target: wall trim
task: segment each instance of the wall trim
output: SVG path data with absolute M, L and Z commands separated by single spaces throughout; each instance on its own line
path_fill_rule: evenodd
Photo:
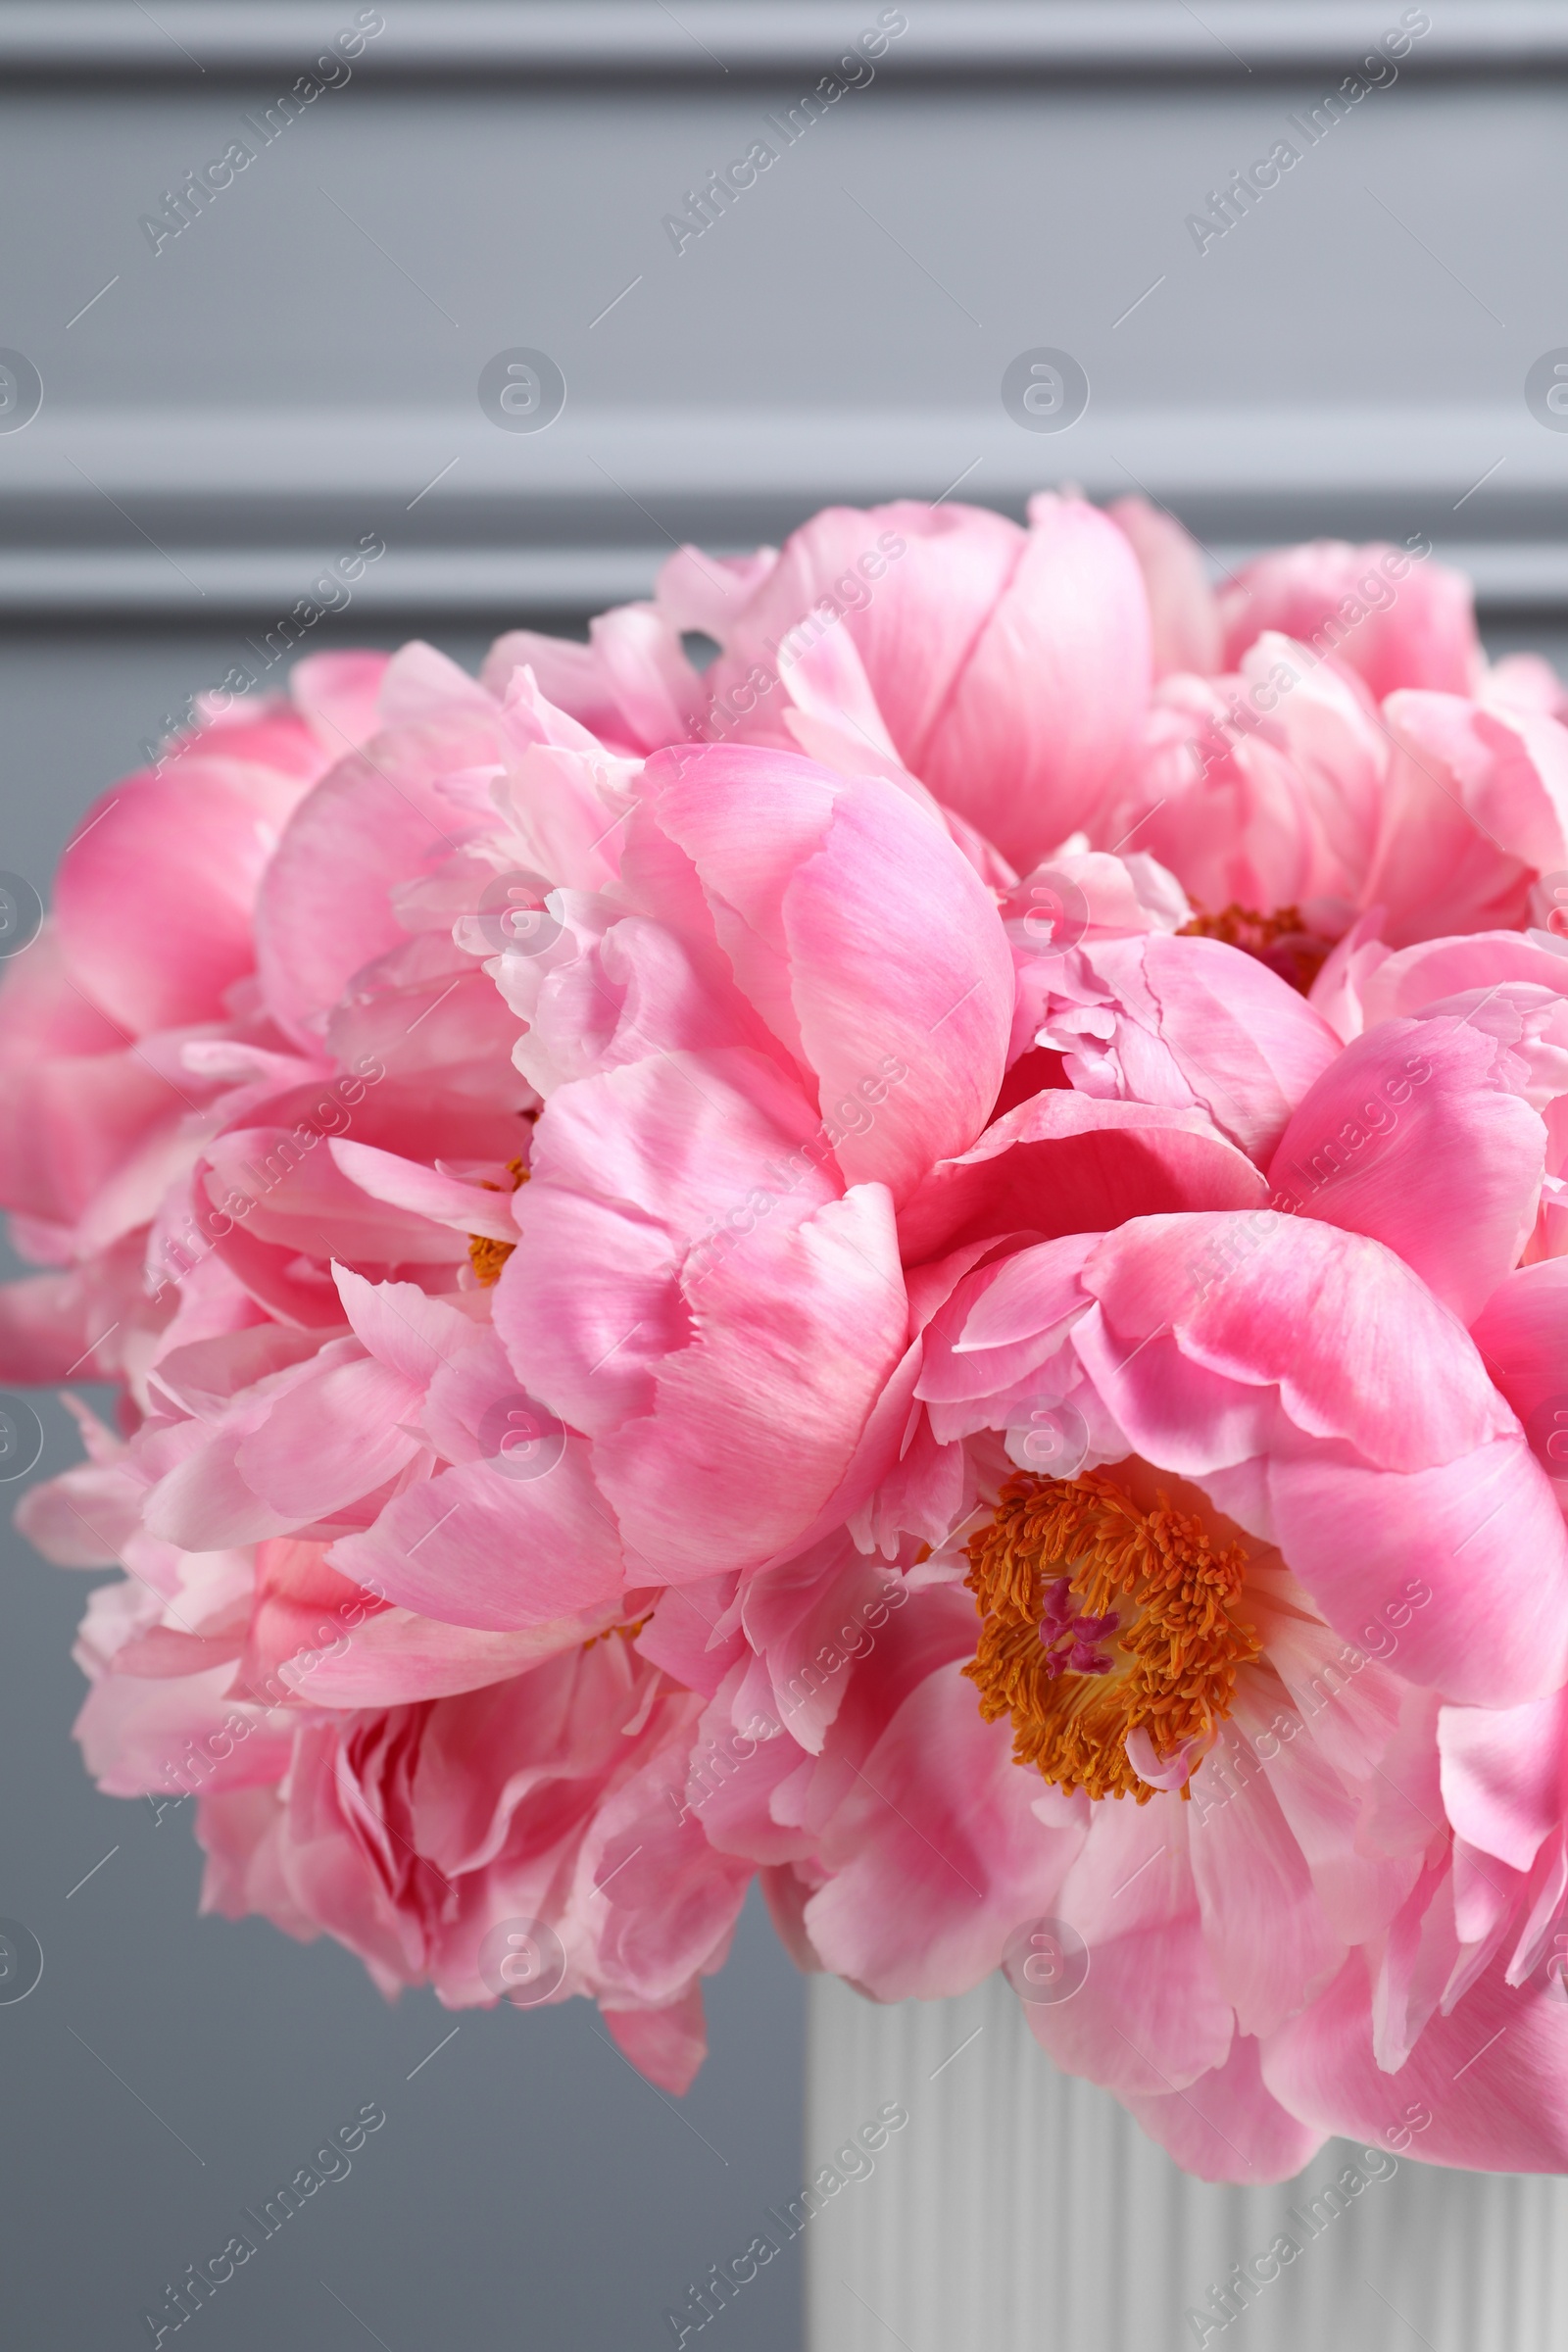
M 328 560 L 377 533 L 389 552 L 363 575 L 355 603 L 381 612 L 586 612 L 645 591 L 661 560 L 685 539 L 721 551 L 776 541 L 822 505 L 948 497 L 1020 514 L 1031 491 L 1071 479 L 1102 502 L 1142 489 L 1180 514 L 1226 565 L 1253 547 L 1318 535 L 1363 539 L 1423 533 L 1473 575 L 1489 608 L 1568 612 L 1568 439 L 1542 429 L 1519 400 L 1425 407 L 1092 408 L 1069 433 L 1049 438 L 1021 432 L 1000 408 L 628 410 L 572 406 L 543 434 L 501 434 L 473 408 L 151 411 L 48 407 L 24 431 L 0 437 L 0 612 L 180 617 L 286 611 Z
M 200 564 L 203 594 L 184 588 L 158 554 L 129 552 L 0 553 L 0 620 L 11 624 L 174 623 L 190 626 L 247 620 L 264 629 L 288 612 L 323 565 L 322 553 L 300 546 L 215 559 L 210 550 L 171 549 L 184 568 Z M 503 619 L 515 626 L 540 617 L 581 620 L 612 606 L 647 597 L 665 550 L 648 546 L 550 546 L 485 551 L 434 548 L 391 551 L 379 566 L 364 574 L 346 611 L 377 620 Z M 1470 574 L 1483 614 L 1568 620 L 1568 538 L 1522 547 L 1506 543 L 1436 541 L 1436 558 Z M 1237 568 L 1273 542 L 1209 542 L 1210 568 L 1217 577 Z M 741 551 L 711 542 L 714 554 Z
M 876 10 L 836 0 L 684 0 L 677 19 L 651 0 L 385 0 L 386 28 L 359 61 L 368 80 L 385 82 L 661 79 L 732 87 L 740 80 L 816 74 Z M 1312 71 L 1336 74 L 1393 22 L 1389 7 L 1366 0 L 1206 0 L 1200 18 L 1172 0 L 915 0 L 906 31 L 885 62 L 898 80 L 1015 80 L 1019 75 L 1122 80 L 1180 74 L 1215 83 Z M 198 88 L 222 80 L 294 74 L 353 11 L 318 0 L 162 0 L 155 19 L 125 0 L 11 0 L 0 8 L 0 74 L 68 85 L 126 79 Z M 1528 74 L 1568 69 L 1568 14 L 1552 0 L 1437 0 L 1429 31 L 1408 62 L 1423 77 Z

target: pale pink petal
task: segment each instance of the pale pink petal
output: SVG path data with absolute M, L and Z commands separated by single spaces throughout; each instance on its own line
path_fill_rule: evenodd
M 608 2003 L 601 2008 L 605 2026 L 623 2055 L 656 2085 L 677 2096 L 685 2094 L 709 2051 L 701 1985 L 695 1983 L 678 2001 L 657 2008 L 620 2008 Z
M 1328 2134 L 1296 2117 L 1274 2097 L 1262 2078 L 1258 2041 L 1239 2034 L 1225 2063 L 1193 2082 L 1186 2090 L 1160 2095 L 1123 2096 L 1123 2102 L 1138 2122 L 1184 2169 L 1204 2180 L 1252 2186 L 1290 2180 L 1309 2162 Z
M 1518 1259 L 1535 1222 L 1545 1152 L 1545 1130 L 1539 1116 L 1509 1086 L 1524 1074 L 1519 1063 L 1483 1031 L 1460 1021 L 1384 1021 L 1346 1048 L 1297 1108 L 1268 1169 L 1275 1199 L 1305 1216 L 1377 1238 L 1398 1253 L 1467 1324 Z
M 416 1485 L 388 1505 L 369 1530 L 340 1540 L 332 1548 L 332 1562 L 345 1575 L 368 1586 L 379 1585 L 394 1601 L 442 1622 L 498 1632 L 536 1627 L 597 1606 L 623 1588 L 625 1567 L 614 1523 L 597 1491 L 580 1441 L 568 1439 L 563 1455 L 543 1474 L 530 1479 L 511 1478 L 487 1459 L 461 1465 Z
M 379 650 L 358 649 L 311 655 L 295 664 L 289 676 L 289 696 L 324 746 L 331 761 L 368 742 L 380 725 L 380 693 L 391 657 Z
M 1225 667 L 1234 667 L 1243 652 L 1265 629 L 1278 630 L 1357 670 L 1379 700 L 1400 687 L 1434 688 L 1457 695 L 1470 693 L 1481 668 L 1471 585 L 1462 574 L 1396 548 L 1322 540 L 1270 553 L 1246 565 L 1220 595 L 1226 636 Z
M 1025 2019 L 1038 2042 L 1064 2070 L 1093 2079 L 1122 2097 L 1156 2095 L 1192 2082 L 1224 2063 L 1236 2026 L 1205 1947 L 1182 1799 L 1157 1797 L 1146 1804 L 1104 1803 L 1092 1808 L 1088 1838 L 1063 1884 L 1057 1912 L 1087 1947 L 1089 1967 L 1082 1984 L 1068 2000 L 1023 2002 Z
M 1078 1841 L 1076 1833 L 1048 1831 L 1031 1812 L 1031 1780 L 1011 1764 L 1009 1726 L 981 1722 L 973 1689 L 955 1664 L 927 1677 L 900 1707 L 824 1832 L 821 1854 L 834 1875 L 806 1907 L 806 1927 L 824 1963 L 887 1999 L 944 1997 L 969 1988 L 997 1967 L 1008 1936 L 1020 1923 L 1054 1910 L 1063 1873 Z
M 1222 667 L 1222 637 L 1219 612 L 1199 546 L 1171 514 L 1141 498 L 1130 496 L 1112 502 L 1105 512 L 1129 540 L 1142 572 L 1151 608 L 1152 673 L 1158 679 L 1173 671 L 1216 672 Z
M 348 1138 L 329 1138 L 330 1155 L 348 1180 L 371 1198 L 466 1235 L 479 1234 L 503 1241 L 514 1241 L 517 1229 L 505 1194 L 446 1174 Z
M 1434 2015 L 1398 2073 L 1383 2073 L 1373 2057 L 1368 1981 L 1362 1959 L 1353 1954 L 1331 1989 L 1270 2039 L 1263 2053 L 1264 2081 L 1293 2113 L 1325 2132 L 1363 2138 L 1372 2146 L 1405 2149 L 1422 2161 L 1489 2171 L 1560 2173 L 1568 2169 L 1568 2004 L 1543 1985 L 1509 1991 L 1496 1963 L 1447 2017 Z

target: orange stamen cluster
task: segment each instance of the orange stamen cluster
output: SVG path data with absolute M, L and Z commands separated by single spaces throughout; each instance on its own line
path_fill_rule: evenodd
M 476 1280 L 480 1287 L 492 1287 L 498 1280 L 505 1264 L 516 1245 L 513 1243 L 479 1235 L 468 1235 L 468 1257 Z M 514 1193 L 528 1181 L 529 1171 L 520 1157 L 509 1163 L 508 1170 L 514 1181 L 511 1189 Z M 500 1186 L 484 1183 L 481 1189 L 500 1191 Z
M 1330 951 L 1329 943 L 1312 933 L 1299 908 L 1292 904 L 1267 914 L 1233 902 L 1218 913 L 1199 911 L 1176 936 L 1209 938 L 1238 948 L 1263 961 L 1304 995 L 1310 988 Z
M 1258 1638 L 1236 1614 L 1246 1580 L 1247 1554 L 1239 1543 L 1216 1550 L 1200 1518 L 1174 1510 L 1163 1494 L 1145 1511 L 1101 1471 L 1066 1481 L 1020 1475 L 1006 1483 L 991 1520 L 966 1544 L 967 1578 L 983 1624 L 977 1656 L 963 1671 L 977 1685 L 986 1721 L 1011 1716 L 1015 1759 L 1063 1788 L 1084 1788 L 1092 1798 L 1132 1794 L 1141 1805 L 1156 1792 L 1136 1773 L 1126 1754 L 1126 1738 L 1142 1727 L 1161 1760 L 1211 1731 L 1231 1713 L 1238 1669 L 1260 1654 Z M 1062 1642 L 1088 1636 L 1064 1659 Z

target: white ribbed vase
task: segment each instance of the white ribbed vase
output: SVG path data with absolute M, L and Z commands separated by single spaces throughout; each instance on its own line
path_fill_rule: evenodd
M 1210 2186 L 1185 2176 L 1105 2092 L 1056 2072 L 1032 2039 L 1010 1987 L 999 1977 L 960 1999 L 879 2007 L 830 1977 L 811 1980 L 807 2141 L 808 2179 L 884 2111 L 907 2110 L 863 2178 L 850 2179 L 806 2225 L 808 2352 L 1189 2352 L 1200 2342 L 1238 2352 L 1568 2352 L 1568 2179 L 1462 2173 L 1404 2161 L 1337 2212 L 1325 2203 L 1318 2235 L 1291 2223 L 1356 2153 L 1353 2142 L 1330 2142 L 1297 2180 L 1274 2187 Z M 1212 2317 L 1211 2288 L 1260 2256 L 1282 2232 L 1303 2241 L 1299 2255 L 1223 2327 Z

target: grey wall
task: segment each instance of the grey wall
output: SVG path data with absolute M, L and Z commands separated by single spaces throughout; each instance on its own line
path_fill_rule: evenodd
M 1437 1 L 1394 86 L 1373 92 L 1237 228 L 1199 253 L 1184 219 L 1349 70 L 1401 8 L 1163 0 L 958 7 L 917 0 L 880 64 L 710 230 L 676 254 L 661 218 L 818 81 L 881 1 L 424 6 L 392 0 L 356 69 L 156 255 L 137 222 L 302 73 L 355 5 L 0 6 L 0 339 L 40 372 L 42 412 L 0 442 L 0 861 L 40 884 L 84 805 L 305 593 L 320 564 L 374 531 L 388 550 L 318 644 L 426 634 L 470 662 L 492 631 L 524 618 L 574 627 L 597 605 L 640 591 L 678 539 L 744 546 L 835 498 L 956 494 L 1018 512 L 1029 489 L 1069 476 L 1104 497 L 1142 485 L 1191 521 L 1222 563 L 1272 537 L 1424 530 L 1479 576 L 1492 642 L 1562 644 L 1568 617 L 1568 442 L 1526 405 L 1527 371 L 1568 339 L 1562 269 L 1568 9 Z M 12 1541 L 0 1579 L 0 1913 L 27 1921 L 47 1951 L 39 1989 L 0 2015 L 6 2342 L 98 2352 L 146 2340 L 137 2313 L 364 2099 L 389 2116 L 353 2170 L 191 2324 L 215 2352 L 335 2352 L 372 2337 L 392 2352 L 496 2343 L 623 2352 L 671 2340 L 660 2312 L 799 2183 L 802 1998 L 762 1921 L 751 1916 L 711 2000 L 714 2057 L 678 2114 L 609 2050 L 585 2010 L 464 2017 L 458 2038 L 409 2081 L 452 2022 L 423 1994 L 387 2010 L 346 1954 L 194 1916 L 199 1864 L 184 1821 L 97 1797 L 68 1739 L 80 1686 L 66 1649 L 86 1582 L 46 1569 Z M 1000 398 L 1007 364 L 1039 345 L 1069 350 L 1090 377 L 1088 412 L 1059 438 L 1021 430 Z M 564 413 L 541 433 L 499 431 L 475 390 L 492 355 L 519 345 L 548 352 L 566 379 Z M 776 2352 L 799 2341 L 799 2279 L 781 2262 L 709 2340 Z M 68 1458 L 63 1415 L 49 1405 L 51 1463 Z

